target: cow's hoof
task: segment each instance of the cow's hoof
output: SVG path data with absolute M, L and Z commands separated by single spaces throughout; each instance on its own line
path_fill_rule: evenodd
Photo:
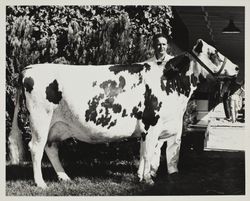
M 66 173 L 58 173 L 58 177 L 59 181 L 70 181 L 71 180 Z
M 141 175 L 137 175 L 139 176 L 137 177 L 140 183 L 141 182 L 143 181 L 143 177 Z
M 154 185 L 154 181 L 150 178 L 149 179 L 145 179 L 145 184 L 149 185 L 150 186 Z
M 151 177 L 156 178 L 157 174 L 156 171 L 152 171 L 152 169 L 150 173 Z
M 48 188 L 47 187 L 46 183 L 44 182 L 40 182 L 36 184 L 37 186 L 38 187 L 44 189 Z
M 180 178 L 178 172 L 174 172 L 174 173 L 168 175 L 169 184 L 170 183 L 174 183 L 178 182 Z

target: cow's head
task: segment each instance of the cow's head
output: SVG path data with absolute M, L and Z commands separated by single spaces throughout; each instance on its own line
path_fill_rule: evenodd
M 220 53 L 213 47 L 209 45 L 205 42 L 203 40 L 199 39 L 193 49 L 192 54 L 188 53 L 182 54 L 173 58 L 167 62 L 164 69 L 163 76 L 161 82 L 161 88 L 167 92 L 167 94 L 172 93 L 174 90 L 187 96 L 190 94 L 191 86 L 196 87 L 202 77 L 208 80 L 214 80 L 217 76 L 236 77 L 239 70 L 238 66 L 233 63 L 228 59 Z
M 210 69 L 212 73 L 221 75 L 222 76 L 227 76 L 232 77 L 237 76 L 237 75 L 239 71 L 239 67 L 235 64 L 233 63 L 223 55 L 220 53 L 213 47 L 209 45 L 205 42 L 203 40 L 199 39 L 193 49 L 193 53 Z M 204 78 L 208 78 L 212 76 L 203 66 L 203 68 L 196 69 L 202 74 Z

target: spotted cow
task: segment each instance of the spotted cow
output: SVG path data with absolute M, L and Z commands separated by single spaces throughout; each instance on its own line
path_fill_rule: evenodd
M 145 62 L 128 65 L 73 66 L 57 64 L 40 64 L 28 66 L 22 73 L 22 84 L 25 95 L 26 104 L 29 114 L 32 137 L 29 145 L 32 158 L 35 184 L 45 189 L 46 185 L 42 176 L 41 161 L 44 149 L 57 174 L 59 179 L 65 180 L 69 179 L 59 160 L 57 143 L 71 137 L 90 143 L 97 143 L 110 142 L 126 138 L 135 137 L 141 138 L 140 159 L 138 174 L 140 180 L 152 183 L 151 170 L 155 172 L 159 164 L 159 148 L 164 141 L 171 139 L 168 143 L 169 156 L 167 156 L 169 173 L 176 171 L 178 159 L 175 155 L 179 152 L 182 127 L 182 121 L 188 100 L 199 82 L 201 77 L 205 78 L 217 73 L 230 76 L 237 76 L 238 67 L 202 40 L 199 40 L 193 49 L 193 55 L 187 53 L 176 57 L 165 63 L 158 65 L 153 62 Z M 16 112 L 14 118 L 18 117 Z

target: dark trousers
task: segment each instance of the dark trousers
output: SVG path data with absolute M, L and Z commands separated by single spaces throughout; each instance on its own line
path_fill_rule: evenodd
M 228 98 L 229 100 L 229 93 L 225 93 L 223 96 L 223 100 L 221 101 L 223 101 L 223 105 L 226 118 L 230 118 L 229 105 Z

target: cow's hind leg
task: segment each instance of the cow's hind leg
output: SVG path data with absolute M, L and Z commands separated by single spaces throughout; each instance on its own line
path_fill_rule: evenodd
M 144 165 L 144 158 L 142 157 L 143 155 L 144 147 L 141 141 L 140 146 L 140 158 L 139 165 L 138 169 L 137 174 L 139 178 L 139 181 L 142 182 L 143 180 Z
M 146 141 L 146 140 L 141 139 L 140 148 L 140 162 L 137 174 L 139 174 L 138 175 L 140 182 L 145 181 L 145 183 L 152 185 L 154 183 L 151 177 L 150 172 L 150 159 L 152 155 L 153 150 L 152 150 Z
M 146 183 L 151 185 L 154 184 L 154 181 L 152 180 L 150 172 L 151 168 L 151 163 L 154 156 L 155 147 L 156 147 L 158 141 L 159 133 L 159 128 L 157 127 L 151 127 L 148 131 L 146 135 L 141 141 L 140 164 L 141 163 L 138 170 L 138 174 L 139 178 L 141 175 L 139 175 L 143 172 L 142 177 L 145 181 Z
M 46 111 L 43 109 L 33 108 L 29 108 L 30 114 L 30 122 L 32 137 L 31 141 L 29 142 L 29 146 L 31 154 L 33 166 L 34 179 L 37 186 L 42 188 L 46 188 L 47 187 L 42 176 L 41 163 L 44 150 L 48 135 L 49 125 L 51 120 L 52 112 L 50 111 Z
M 58 150 L 58 143 L 54 142 L 53 143 L 47 144 L 46 143 L 45 150 L 47 155 L 55 170 L 57 174 L 59 180 L 61 180 L 65 181 L 70 180 L 70 179 L 66 173 L 65 172 L 63 168 L 59 159 Z

